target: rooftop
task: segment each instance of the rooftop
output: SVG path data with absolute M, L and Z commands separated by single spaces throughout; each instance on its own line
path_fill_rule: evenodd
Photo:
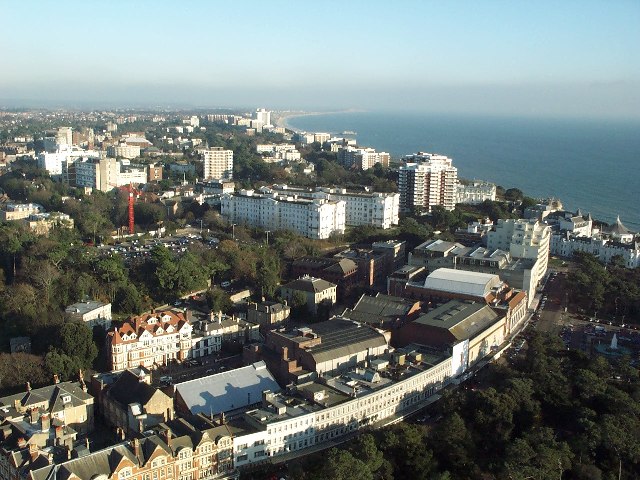
M 268 390 L 272 392 L 281 391 L 279 386 L 267 368 L 265 362 L 258 362 L 248 366 L 181 383 L 175 384 L 175 389 L 191 412 L 195 414 L 200 413 L 209 414 L 214 413 L 229 412 L 261 401 L 263 391 Z
M 432 327 L 446 329 L 454 336 L 456 340 L 460 341 L 472 338 L 493 324 L 499 319 L 499 315 L 492 309 L 488 306 L 480 303 L 452 300 L 419 317 L 414 323 Z
M 304 276 L 283 286 L 289 289 L 294 290 L 304 291 L 318 293 L 326 290 L 332 288 L 336 288 L 336 285 L 323 279 L 306 276 Z

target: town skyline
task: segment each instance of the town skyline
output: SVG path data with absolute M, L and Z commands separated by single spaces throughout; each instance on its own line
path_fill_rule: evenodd
M 0 105 L 11 107 L 126 107 L 179 106 L 188 108 L 245 107 L 261 104 L 276 109 L 351 109 L 440 112 L 499 115 L 567 116 L 638 118 L 640 109 L 640 64 L 633 51 L 640 39 L 637 29 L 640 7 L 636 2 L 597 2 L 521 5 L 486 2 L 481 7 L 464 2 L 458 5 L 406 2 L 401 9 L 380 2 L 339 4 L 327 1 L 295 10 L 289 2 L 249 3 L 241 10 L 235 5 L 191 3 L 188 8 L 172 8 L 171 2 L 118 4 L 108 10 L 96 4 L 27 2 L 19 4 L 2 2 L 7 25 L 0 37 L 8 68 L 0 82 Z M 69 34 L 61 34 L 60 25 L 67 25 Z

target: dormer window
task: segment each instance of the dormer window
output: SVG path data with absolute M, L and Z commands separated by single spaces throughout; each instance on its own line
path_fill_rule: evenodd
M 67 404 L 71 402 L 71 396 L 69 395 L 64 395 L 63 394 L 62 399 L 63 404 Z
M 118 477 L 120 479 L 125 479 L 131 477 L 132 473 L 132 471 L 131 467 L 126 467 L 119 472 Z

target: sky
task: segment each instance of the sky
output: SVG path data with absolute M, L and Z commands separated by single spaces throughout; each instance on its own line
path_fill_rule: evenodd
M 0 106 L 117 106 L 236 107 L 263 106 L 273 109 L 339 110 L 344 109 L 443 112 L 482 114 L 640 118 L 640 0 L 486 1 L 399 0 L 301 1 L 110 0 L 72 1 L 0 0 Z

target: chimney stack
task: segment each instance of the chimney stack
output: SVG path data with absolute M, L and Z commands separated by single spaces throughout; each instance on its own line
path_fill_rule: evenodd
M 134 438 L 132 442 L 133 449 L 135 457 L 138 458 L 140 457 L 140 442 L 138 438 Z
M 172 432 L 170 428 L 168 428 L 163 432 L 164 434 L 164 438 L 165 442 L 171 450 L 172 446 Z
M 53 380 L 54 384 L 59 384 L 59 378 L 58 374 L 54 374 L 53 376 Z
M 40 416 L 41 424 L 41 430 L 44 432 L 48 432 L 50 428 L 51 422 L 50 414 L 48 412 L 44 413 Z
M 284 360 L 288 360 L 288 347 L 284 346 L 282 348 L 282 359 Z
M 31 387 L 30 382 L 27 382 L 26 385 L 26 391 L 29 392 L 31 391 Z
M 38 448 L 37 444 L 29 444 L 28 446 L 29 450 L 30 460 L 31 463 L 35 462 L 38 456 Z

